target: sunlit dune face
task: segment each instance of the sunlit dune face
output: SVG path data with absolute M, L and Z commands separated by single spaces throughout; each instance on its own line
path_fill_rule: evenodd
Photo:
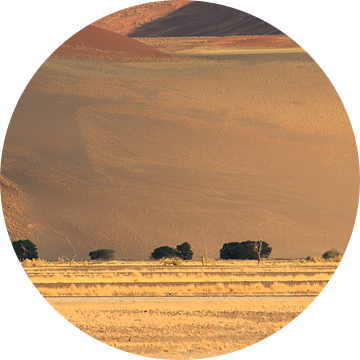
M 274 246 L 273 256 L 281 257 L 319 255 L 328 248 L 334 247 L 344 251 L 350 236 L 356 213 L 358 196 L 358 156 L 351 125 L 341 101 L 331 83 L 316 63 L 293 41 L 283 34 L 240 36 L 232 32 L 229 36 L 130 38 L 105 28 L 106 18 L 80 31 L 62 45 L 41 67 L 27 87 L 13 115 L 5 142 L 2 165 L 4 181 L 13 181 L 13 187 L 3 187 L 3 199 L 11 204 L 10 193 L 17 188 L 27 195 L 18 200 L 23 209 L 17 213 L 4 205 L 13 239 L 21 235 L 26 222 L 31 236 L 43 243 L 40 253 L 44 257 L 57 257 L 58 253 L 71 251 L 63 237 L 73 238 L 82 256 L 87 256 L 90 244 L 113 248 L 125 258 L 147 258 L 155 246 L 180 240 L 193 242 L 197 253 L 206 240 L 210 255 L 217 257 L 222 244 L 230 239 L 239 241 L 264 237 Z M 159 5 L 138 8 L 136 14 L 161 10 L 174 15 L 193 9 L 192 5 L 178 2 L 172 11 Z M 120 23 L 122 14 L 111 17 L 113 23 Z

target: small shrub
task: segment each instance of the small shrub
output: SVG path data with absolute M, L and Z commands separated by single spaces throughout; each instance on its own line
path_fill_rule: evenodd
M 334 262 L 340 262 L 342 258 L 342 255 L 337 255 L 339 256 L 335 256 L 333 259 Z
M 324 258 L 320 257 L 313 256 L 309 256 L 304 260 L 309 261 L 315 263 L 323 262 L 322 263 L 326 260 Z
M 165 266 L 169 266 L 173 265 L 176 266 L 182 265 L 182 263 L 181 259 L 175 259 L 163 258 L 160 260 L 160 264 L 164 265 Z
M 21 264 L 23 267 L 32 266 L 47 266 L 50 264 L 44 260 L 40 259 L 25 259 L 25 260 L 21 262 Z
M 98 249 L 100 250 L 93 251 L 89 253 L 91 260 L 101 259 L 104 260 L 112 260 L 114 257 L 114 250 L 106 249 Z
M 202 262 L 202 265 L 216 265 L 216 260 L 215 260 L 212 258 L 210 258 L 206 256 L 205 256 L 201 258 Z
M 173 265 L 178 266 L 182 265 L 182 263 L 181 259 L 174 259 L 172 262 Z
M 32 266 L 32 261 L 29 259 L 25 259 L 25 260 L 21 262 L 21 265 L 24 267 L 28 266 Z
M 160 264 L 166 266 L 170 266 L 172 264 L 172 260 L 164 257 L 160 259 Z
M 322 256 L 323 259 L 332 259 L 337 258 L 342 255 L 338 250 L 333 248 L 334 249 L 327 250 Z

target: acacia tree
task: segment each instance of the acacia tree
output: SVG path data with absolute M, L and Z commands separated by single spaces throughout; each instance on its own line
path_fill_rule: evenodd
M 112 260 L 114 257 L 114 250 L 106 249 L 98 249 L 100 250 L 93 251 L 89 253 L 91 260 L 99 259 L 106 260 Z
M 332 248 L 334 249 L 327 250 L 322 256 L 324 259 L 335 258 L 343 255 L 338 251 L 339 250 Z
M 12 245 L 17 256 L 19 260 L 19 261 L 23 261 L 26 259 L 38 259 L 37 247 L 36 246 L 33 242 L 27 239 L 26 240 L 22 240 L 14 241 Z
M 175 249 L 168 246 L 162 246 L 157 248 L 152 252 L 152 253 L 150 257 L 156 260 L 164 258 L 169 258 L 180 257 L 180 252 Z
M 184 260 L 191 260 L 193 256 L 193 252 L 189 243 L 187 242 L 182 243 L 184 244 L 178 245 L 177 246 L 177 251 L 179 252 L 179 256 Z
M 220 259 L 238 259 L 259 260 L 259 254 L 261 258 L 268 258 L 271 253 L 272 249 L 266 242 L 261 240 L 261 246 L 260 251 L 258 247 L 258 242 L 248 240 L 240 243 L 238 242 L 225 243 L 220 251 Z

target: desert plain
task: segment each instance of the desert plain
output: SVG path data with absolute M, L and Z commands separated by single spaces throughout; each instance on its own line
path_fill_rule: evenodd
M 257 261 L 233 260 L 220 260 L 205 264 L 197 260 L 186 261 L 175 266 L 165 265 L 163 261 L 89 261 L 67 262 L 47 262 L 42 260 L 24 261 L 23 267 L 36 288 L 59 313 L 72 324 L 90 336 L 112 347 L 138 355 L 163 359 L 190 359 L 212 357 L 236 351 L 252 345 L 270 336 L 284 327 L 306 309 L 329 281 L 339 263 L 314 258 L 310 260 L 263 260 L 258 266 Z

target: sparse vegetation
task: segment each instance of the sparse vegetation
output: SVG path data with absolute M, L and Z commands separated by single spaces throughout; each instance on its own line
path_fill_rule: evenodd
M 26 259 L 20 263 L 24 267 L 35 266 L 33 267 L 44 266 L 50 266 L 50 264 L 46 261 L 39 258 L 35 259 Z
M 205 255 L 206 256 L 201 257 L 202 264 L 205 265 L 216 265 L 216 260 Z
M 318 295 L 331 277 L 337 266 L 335 262 L 322 261 L 318 263 L 287 260 L 263 260 L 261 268 L 252 260 L 218 260 L 212 267 L 204 267 L 199 259 L 184 262 L 180 259 L 165 258 L 160 261 L 117 261 L 97 263 L 74 262 L 73 267 L 69 267 L 62 262 L 53 262 L 35 267 L 29 259 L 24 268 L 38 290 L 43 296 L 50 297 L 49 301 L 63 316 L 80 329 L 97 339 L 111 346 L 138 354 L 161 358 L 160 354 L 178 352 L 194 355 L 195 351 L 202 357 L 219 355 L 248 346 L 270 335 L 291 321 L 312 302 L 311 296 Z M 166 339 L 158 340 L 158 333 L 167 334 Z M 78 296 L 82 299 L 73 299 L 69 303 L 68 296 Z M 193 341 L 194 330 L 199 336 Z M 290 295 L 299 299 L 286 299 Z M 257 298 L 251 301 L 248 296 Z M 169 266 L 164 270 L 165 263 Z
M 219 261 L 211 267 L 203 267 L 200 261 L 193 261 L 184 263 L 179 259 L 164 258 L 159 262 L 145 262 L 141 263 L 131 262 L 116 262 L 87 265 L 83 262 L 74 263 L 74 269 L 68 267 L 62 263 L 51 263 L 35 264 L 29 261 L 24 267 L 30 278 L 41 293 L 47 296 L 77 295 L 82 296 L 100 295 L 109 296 L 132 295 L 136 296 L 165 294 L 170 293 L 180 295 L 193 295 L 207 293 L 213 293 L 247 295 L 255 293 L 264 295 L 289 294 L 318 294 L 330 279 L 336 267 L 336 263 L 323 261 L 315 264 L 311 262 L 297 263 L 281 261 L 263 261 L 262 267 L 257 267 L 253 261 L 241 261 L 231 264 L 225 261 Z M 169 265 L 165 273 L 163 265 Z
M 148 298 L 129 299 L 124 298 L 119 302 L 100 302 L 94 299 L 84 302 L 76 302 L 65 299 L 53 299 L 49 302 L 54 308 L 74 325 L 92 337 L 104 343 L 119 349 L 144 356 L 160 358 L 166 358 L 165 354 L 180 353 L 181 358 L 202 358 L 210 356 L 220 355 L 247 347 L 271 335 L 285 326 L 303 311 L 312 302 L 311 298 L 292 300 L 273 300 L 269 298 L 256 301 L 242 298 L 234 299 L 225 299 L 214 298 L 210 300 L 206 298 L 188 301 L 185 297 L 182 301 L 169 298 L 148 301 Z
M 170 266 L 172 265 L 177 266 L 182 265 L 182 261 L 180 259 L 176 259 L 162 258 L 160 261 L 161 264 L 165 266 Z

